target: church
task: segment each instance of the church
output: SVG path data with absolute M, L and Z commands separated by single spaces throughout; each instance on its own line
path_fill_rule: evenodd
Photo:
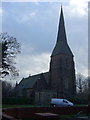
M 76 84 L 75 73 L 74 56 L 68 44 L 67 39 L 66 33 L 64 19 L 62 6 L 61 8 L 60 19 L 59 21 L 57 37 L 56 44 L 51 54 L 51 57 L 49 71 L 45 73 L 42 73 L 27 77 L 28 78 L 23 78 L 17 86 L 18 92 L 18 97 L 34 97 L 36 102 L 38 103 L 42 103 L 49 102 L 51 98 L 60 98 L 73 99 L 76 93 Z

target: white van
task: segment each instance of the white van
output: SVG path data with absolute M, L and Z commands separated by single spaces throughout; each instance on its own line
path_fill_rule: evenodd
M 71 102 L 65 99 L 53 98 L 51 100 L 51 104 L 54 108 L 55 107 L 68 106 L 72 106 L 75 105 Z

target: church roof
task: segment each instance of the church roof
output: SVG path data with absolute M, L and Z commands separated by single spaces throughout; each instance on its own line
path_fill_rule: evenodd
M 19 84 L 19 86 L 22 86 L 24 88 L 33 88 L 33 87 L 38 79 L 40 78 L 41 74 L 42 73 L 35 75 L 27 77 L 28 78 L 23 78 Z M 49 77 L 49 72 L 45 72 L 47 73 L 43 73 L 44 76 L 47 83 L 48 83 Z
M 73 55 L 67 43 L 67 40 L 65 28 L 64 19 L 62 7 L 61 8 L 61 12 L 59 24 L 58 30 L 57 41 L 54 49 L 51 56 L 54 56 L 60 54 L 64 54 L 68 55 L 73 56 Z

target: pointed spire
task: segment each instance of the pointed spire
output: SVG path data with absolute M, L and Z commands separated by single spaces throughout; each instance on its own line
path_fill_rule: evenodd
M 65 42 L 63 41 L 67 42 L 66 34 L 65 27 L 64 19 L 62 6 L 61 4 L 61 11 L 60 18 L 58 31 L 57 42 L 61 40 L 61 41 Z
M 66 35 L 65 26 L 63 13 L 62 4 L 61 6 L 61 11 L 59 24 L 58 31 L 57 40 L 56 45 L 53 51 L 51 56 L 56 55 L 62 53 L 62 54 L 73 55 L 67 43 L 67 39 Z

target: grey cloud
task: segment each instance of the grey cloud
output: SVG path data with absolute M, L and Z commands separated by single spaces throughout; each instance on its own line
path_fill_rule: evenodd
M 24 73 L 30 70 L 30 69 L 28 66 L 29 63 L 33 71 L 33 73 L 39 70 L 38 66 L 37 68 L 33 67 L 36 65 L 32 59 L 33 57 L 31 56 L 39 56 L 44 53 L 51 53 L 55 45 L 56 40 L 57 36 L 57 32 L 59 19 L 60 5 L 57 4 L 59 3 L 40 3 L 39 5 L 35 5 L 34 3 L 13 3 L 5 7 L 3 4 L 3 8 L 5 11 L 5 13 L 3 17 L 3 29 L 12 35 L 14 35 L 17 39 L 22 45 L 22 53 L 21 57 L 23 61 L 22 60 L 22 65 L 18 62 L 18 66 L 20 65 L 20 67 Z M 62 8 L 64 9 L 65 22 L 67 33 L 67 37 L 70 47 L 75 55 L 75 62 L 77 62 L 76 65 L 77 70 L 82 70 L 82 66 L 84 66 L 86 70 L 87 68 L 85 67 L 88 61 L 83 59 L 84 57 L 87 59 L 87 53 L 86 55 L 87 49 L 87 15 L 85 14 L 81 16 L 83 17 L 77 16 L 77 17 L 73 15 L 72 17 L 69 7 L 68 8 L 66 3 L 65 5 L 66 6 Z M 26 65 L 23 64 L 24 60 L 24 57 L 29 59 L 26 63 L 28 64 Z M 26 16 L 27 16 L 23 21 L 23 22 L 16 20 L 19 20 Z M 32 19 L 30 18 L 29 17 L 30 13 L 33 15 Z M 39 60 L 43 60 L 41 58 L 41 56 Z M 66 8 L 65 7 L 67 7 L 67 11 L 65 10 Z M 48 58 L 46 57 L 47 60 L 45 61 L 48 61 Z M 44 63 L 42 64 L 48 64 L 46 63 L 48 62 Z M 43 67 L 41 67 L 42 69 L 43 72 Z M 31 58 L 31 62 L 30 60 L 29 58 Z M 21 73 L 22 75 L 23 77 L 23 73 Z M 11 5 L 11 9 L 10 7 Z

